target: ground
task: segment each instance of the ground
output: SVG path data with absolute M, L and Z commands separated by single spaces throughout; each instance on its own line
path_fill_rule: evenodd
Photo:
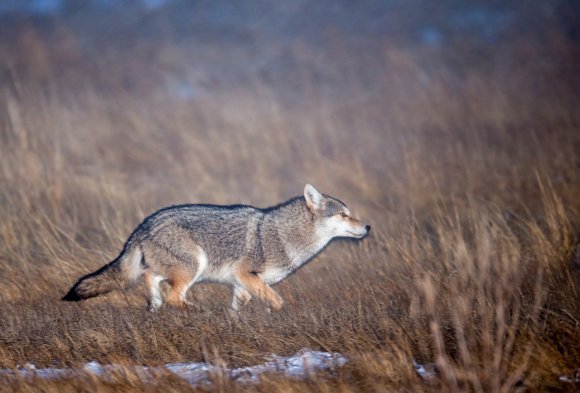
M 338 370 L 302 381 L 275 376 L 250 389 L 216 374 L 211 390 L 316 391 L 577 391 L 578 387 L 558 380 L 580 366 L 580 73 L 580 10 L 575 2 L 392 1 L 332 2 L 240 2 L 133 1 L 122 6 L 112 1 L 56 1 L 6 1 L 0 11 L 0 370 L 31 363 L 39 367 L 78 367 L 90 361 L 123 364 L 129 369 L 116 380 L 0 381 L 6 391 L 186 391 L 194 389 L 173 375 L 160 375 L 157 382 L 146 384 L 131 373 L 131 366 L 204 361 L 235 367 L 260 364 L 268 354 L 291 355 L 303 348 L 343 353 L 350 361 Z M 252 204 L 263 208 L 300 194 L 307 182 L 347 203 L 351 211 L 374 228 L 363 241 L 336 241 L 305 267 L 275 287 L 287 303 L 280 312 L 270 313 L 254 299 L 237 320 L 227 312 L 231 292 L 223 286 L 204 284 L 192 289 L 193 307 L 148 313 L 142 286 L 72 305 L 59 300 L 77 278 L 114 259 L 134 227 L 153 210 L 176 203 Z M 438 365 L 438 377 L 427 384 L 415 373 L 411 360 Z

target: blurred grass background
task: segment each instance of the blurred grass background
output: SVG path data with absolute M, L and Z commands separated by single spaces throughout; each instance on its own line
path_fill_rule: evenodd
M 580 9 L 574 1 L 436 2 L 418 1 L 305 2 L 103 1 L 5 1 L 0 6 L 0 368 L 10 368 L 30 362 L 38 366 L 79 365 L 91 360 L 150 365 L 183 361 L 212 361 L 235 365 L 258 364 L 269 352 L 288 356 L 303 347 L 342 352 L 353 360 L 337 374 L 301 382 L 275 378 L 256 389 L 267 391 L 539 391 L 576 389 L 557 380 L 580 365 L 579 227 L 580 163 Z M 276 287 L 288 304 L 279 314 L 266 314 L 262 305 L 253 301 L 239 322 L 225 313 L 230 294 L 226 287 L 203 284 L 191 290 L 199 307 L 188 311 L 166 309 L 155 315 L 146 314 L 142 288 L 71 305 L 58 300 L 78 277 L 113 259 L 132 230 L 150 212 L 173 203 L 244 203 L 265 207 L 299 194 L 307 181 L 346 202 L 354 213 L 373 225 L 373 235 L 361 242 L 334 242 L 316 260 Z M 14 391 L 98 391 L 187 390 L 183 383 L 168 376 L 149 386 L 126 375 L 114 384 L 96 379 L 86 382 L 8 381 L 3 386 Z M 412 370 L 411 358 L 438 364 L 438 380 L 425 384 Z M 213 387 L 222 391 L 245 389 L 219 377 Z

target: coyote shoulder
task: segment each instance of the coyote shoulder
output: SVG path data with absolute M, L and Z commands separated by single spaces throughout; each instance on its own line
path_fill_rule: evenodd
M 193 284 L 205 281 L 219 282 L 231 286 L 233 290 L 232 309 L 237 310 L 254 296 L 266 301 L 274 309 L 282 308 L 283 300 L 271 287 L 307 262 L 325 247 L 330 240 L 336 237 L 363 238 L 371 228 L 353 217 L 343 202 L 323 194 L 307 183 L 303 196 L 296 197 L 274 207 L 263 209 L 243 205 L 225 206 L 193 204 L 168 207 L 160 210 L 147 217 L 132 233 L 117 258 L 100 269 L 81 278 L 62 299 L 68 301 L 79 301 L 125 287 L 143 277 L 149 294 L 149 310 L 155 310 L 165 302 L 178 306 L 189 304 L 186 293 Z M 171 287 L 164 300 L 159 285 L 164 280 L 168 281 Z

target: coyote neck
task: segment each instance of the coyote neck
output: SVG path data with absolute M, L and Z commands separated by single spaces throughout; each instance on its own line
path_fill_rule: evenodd
M 307 262 L 313 257 L 317 254 L 325 247 L 329 240 L 320 238 L 313 241 L 309 243 L 294 244 L 290 243 L 286 244 L 285 249 L 286 254 L 291 264 L 294 268 L 298 268 Z
M 273 220 L 269 223 L 278 239 L 277 246 L 279 258 L 286 260 L 285 264 L 292 270 L 297 269 L 313 257 L 324 248 L 330 239 L 318 230 L 315 222 L 311 214 L 303 200 L 298 199 L 287 205 L 279 208 L 273 214 Z M 265 241 L 266 244 L 273 242 Z

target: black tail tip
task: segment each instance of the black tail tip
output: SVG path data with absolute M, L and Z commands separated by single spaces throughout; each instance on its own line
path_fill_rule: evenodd
M 75 289 L 76 288 L 73 288 L 60 300 L 65 301 L 79 301 L 84 299 L 84 297 L 81 297 Z

